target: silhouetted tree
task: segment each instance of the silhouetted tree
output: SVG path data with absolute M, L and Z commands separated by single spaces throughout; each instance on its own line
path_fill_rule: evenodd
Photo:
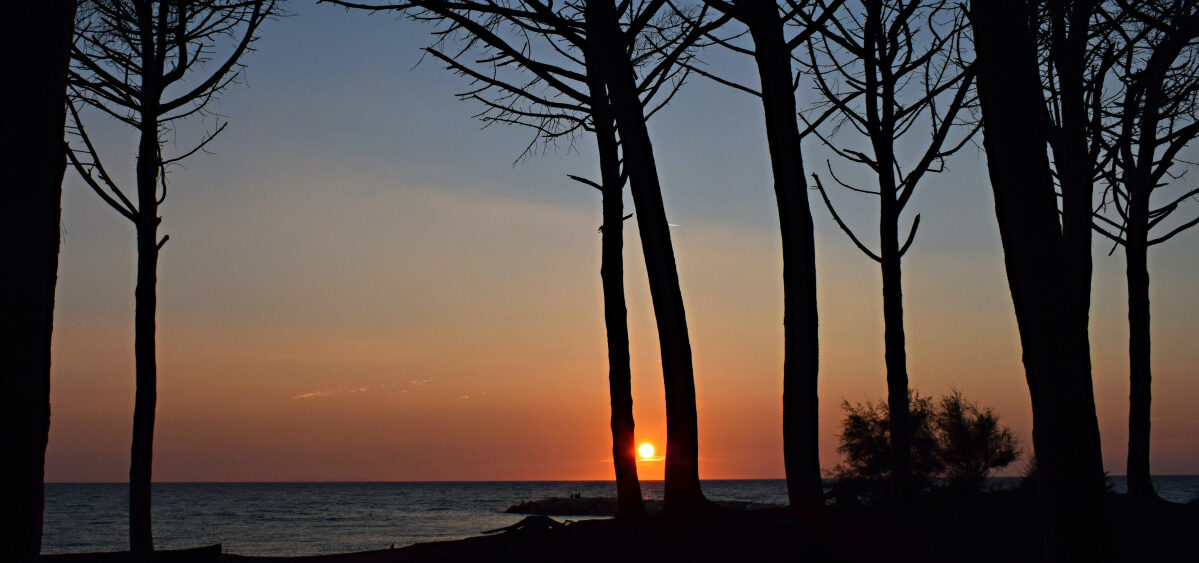
M 1169 195 L 1165 203 L 1152 201 L 1181 176 L 1179 153 L 1199 135 L 1199 29 L 1199 3 L 1194 0 L 1131 2 L 1119 0 L 1104 14 L 1116 28 L 1112 60 L 1113 83 L 1120 85 L 1116 92 L 1103 96 L 1104 111 L 1103 138 L 1111 167 L 1103 172 L 1108 186 L 1096 215 L 1095 229 L 1125 248 L 1129 329 L 1130 395 L 1127 474 L 1128 493 L 1135 496 L 1157 498 L 1150 477 L 1151 344 L 1148 257 L 1148 247 L 1164 242 L 1199 222 L 1199 216 L 1180 223 L 1168 221 L 1184 202 L 1199 195 L 1199 188 Z M 1168 231 L 1154 235 L 1154 228 Z
M 631 390 L 631 372 L 623 264 L 623 222 L 626 218 L 623 206 L 624 179 L 620 170 L 618 141 L 613 117 L 602 81 L 597 77 L 590 77 L 588 92 L 591 97 L 592 122 L 599 153 L 601 180 L 599 187 L 602 195 L 601 256 L 601 280 L 604 299 L 604 316 L 608 344 L 609 382 L 611 413 L 612 450 L 618 494 L 617 517 L 641 517 L 645 510 L 636 468 L 635 431 Z
M 1091 281 L 1091 233 L 1094 172 L 1100 147 L 1091 144 L 1088 75 L 1098 69 L 1087 65 L 1088 56 L 1105 51 L 1094 48 L 1092 1 L 971 0 L 968 13 L 977 57 L 974 62 L 986 153 L 1009 285 L 1014 305 L 1033 410 L 1033 433 L 1048 554 L 1056 560 L 1093 560 L 1101 558 L 1106 540 L 1102 503 L 1104 475 L 1092 387 L 1088 327 Z M 1046 147 L 1052 147 L 1054 158 L 1052 167 Z M 1056 193 L 1054 178 L 1060 182 L 1061 194 Z
M 708 504 L 700 489 L 698 474 L 698 435 L 693 365 L 682 294 L 651 141 L 646 126 L 646 109 L 637 92 L 635 52 L 639 35 L 662 8 L 665 0 L 650 0 L 644 3 L 640 12 L 633 10 L 634 2 L 625 2 L 618 6 L 607 0 L 586 0 L 581 14 L 588 31 L 583 47 L 585 55 L 606 86 L 622 143 L 625 168 L 629 174 L 656 321 L 658 329 L 665 386 L 668 435 L 664 493 L 667 511 L 686 511 Z
M 82 178 L 101 198 L 136 227 L 137 275 L 135 294 L 135 357 L 136 387 L 130 472 L 130 543 L 132 551 L 153 551 L 151 524 L 151 477 L 157 377 L 155 343 L 156 283 L 158 255 L 169 237 L 158 235 L 159 209 L 167 194 L 168 167 L 203 149 L 228 124 L 222 122 L 193 148 L 169 159 L 163 155 L 163 135 L 178 121 L 203 111 L 210 101 L 236 79 L 240 71 L 239 59 L 250 48 L 260 24 L 276 10 L 276 0 L 148 1 L 128 0 L 90 0 L 81 12 L 82 19 L 72 53 L 71 84 L 77 100 L 138 131 L 134 199 L 130 199 L 102 163 L 100 153 L 85 129 L 75 102 L 68 105 L 81 148 L 68 148 L 68 157 Z M 225 57 L 212 60 L 223 42 L 232 43 Z
M 845 461 L 834 468 L 833 473 L 838 482 L 834 487 L 834 493 L 841 503 L 862 501 L 872 503 L 891 498 L 895 492 L 889 485 L 894 467 L 891 458 L 894 454 L 892 434 L 894 426 L 890 421 L 891 412 L 888 401 L 868 402 L 854 404 L 842 400 L 842 409 L 845 413 L 837 451 L 845 456 Z M 914 390 L 909 390 L 907 399 L 909 427 L 909 486 L 917 492 L 930 486 L 935 475 L 943 468 L 937 451 L 938 441 L 933 423 L 935 415 L 933 400 L 921 396 Z
M 627 330 L 619 257 L 623 240 L 618 221 L 624 216 L 620 197 L 625 175 L 630 178 L 661 343 L 667 403 L 666 503 L 672 511 L 702 501 L 697 472 L 697 433 L 694 384 L 682 300 L 644 119 L 676 92 L 677 61 L 703 32 L 700 26 L 660 18 L 663 1 L 624 5 L 611 23 L 602 9 L 597 16 L 592 3 L 557 6 L 536 1 L 491 2 L 416 0 L 402 4 L 374 5 L 332 0 L 334 4 L 366 10 L 408 10 L 415 19 L 448 23 L 435 32 L 441 39 L 456 37 L 462 42 L 454 54 L 433 47 L 428 52 L 477 84 L 477 89 L 461 95 L 487 106 L 480 117 L 489 122 L 513 123 L 534 127 L 545 140 L 567 137 L 581 128 L 592 128 L 599 144 L 602 184 L 586 181 L 604 191 L 604 246 L 601 273 L 605 289 L 605 318 L 608 331 L 614 462 L 622 514 L 642 514 L 639 487 L 636 483 L 631 394 L 628 371 Z M 472 63 L 485 68 L 475 69 L 465 55 L 477 46 L 489 54 Z M 655 108 L 644 109 L 659 91 L 662 99 Z
M 992 471 L 1010 465 L 1020 454 L 1010 429 L 1000 425 L 998 417 L 991 408 L 980 409 L 976 403 L 967 399 L 958 391 L 954 391 L 937 399 L 932 419 L 932 423 L 937 441 L 937 454 L 941 467 L 940 476 L 950 488 L 965 492 L 976 492 L 982 490 L 986 479 Z
M 758 97 L 762 103 L 779 220 L 783 259 L 784 311 L 783 424 L 785 470 L 790 506 L 807 510 L 819 509 L 824 503 L 819 461 L 818 426 L 819 321 L 817 304 L 814 232 L 806 185 L 794 89 L 796 82 L 792 67 L 792 52 L 807 40 L 842 1 L 825 2 L 804 0 L 781 3 L 745 0 L 705 0 L 705 4 L 732 18 L 745 27 L 753 44 L 753 48 L 737 45 L 731 38 L 715 39 L 718 43 L 736 52 L 754 57 L 759 76 L 760 90 L 726 80 L 696 68 L 692 69 L 719 82 Z
M 990 408 L 981 409 L 956 390 L 935 400 L 921 396 L 914 390 L 908 390 L 911 450 L 911 484 L 913 492 L 940 485 L 965 494 L 982 490 L 987 477 L 993 470 L 1004 467 L 1015 461 L 1019 454 L 1011 431 L 1000 424 L 998 418 Z M 875 502 L 891 497 L 893 489 L 883 484 L 891 482 L 890 473 L 894 470 L 890 458 L 894 453 L 889 400 L 854 404 L 843 401 L 842 408 L 845 412 L 837 451 L 845 455 L 845 462 L 835 467 L 834 474 L 838 481 L 833 490 L 841 502 Z
M 924 175 L 943 171 L 945 158 L 963 146 L 977 129 L 973 124 L 952 140 L 950 134 L 960 123 L 959 114 L 972 103 L 973 71 L 958 64 L 965 14 L 946 0 L 862 0 L 860 8 L 842 6 L 834 18 L 807 42 L 805 63 L 822 100 L 815 106 L 822 111 L 807 127 L 841 158 L 867 167 L 876 176 L 876 189 L 852 186 L 838 178 L 829 162 L 828 172 L 837 183 L 852 191 L 879 198 L 879 247 L 874 252 L 842 219 L 829 199 L 819 175 L 812 174 L 823 200 L 838 226 L 864 254 L 881 265 L 886 375 L 893 452 L 890 458 L 893 499 L 901 500 L 910 489 L 911 460 L 908 413 L 908 379 L 902 288 L 902 258 L 912 245 L 921 216 L 916 214 L 906 239 L 900 242 L 900 218 Z M 868 153 L 841 146 L 831 135 L 847 123 L 872 147 Z M 924 147 L 907 162 L 896 148 L 902 142 Z M 929 128 L 916 127 L 926 119 Z
M 5 258 L 5 289 L 2 293 L 4 338 L 0 340 L 0 379 L 4 386 L 0 398 L 0 512 L 0 561 L 35 561 L 41 548 L 45 457 L 50 419 L 49 390 L 54 300 L 60 243 L 61 187 L 66 164 L 63 148 L 67 70 L 76 6 L 75 0 L 45 0 L 36 2 L 18 2 L 6 8 L 9 25 L 3 36 L 3 50 L 8 56 L 10 83 L 3 91 L 2 157 L 9 187 L 5 189 L 7 216 L 0 222 Z

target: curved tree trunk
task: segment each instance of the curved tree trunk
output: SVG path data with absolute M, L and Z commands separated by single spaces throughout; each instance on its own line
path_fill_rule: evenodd
M 611 414 L 612 448 L 617 490 L 617 518 L 625 519 L 645 516 L 645 510 L 636 465 L 635 437 L 626 300 L 623 279 L 623 184 L 620 173 L 619 152 L 614 121 L 602 80 L 592 75 L 589 79 L 593 123 L 599 152 L 602 196 L 602 224 L 601 277 L 604 300 L 604 314 L 607 337 Z
M 681 290 L 652 147 L 645 121 L 644 110 L 637 93 L 635 75 L 612 3 L 602 0 L 588 0 L 586 8 L 589 40 L 593 42 L 601 74 L 608 91 L 622 144 L 625 167 L 629 175 L 660 343 L 667 412 L 667 447 L 665 467 L 665 510 L 677 513 L 704 507 L 708 504 L 701 491 L 698 475 L 698 437 L 696 401 L 691 351 Z
M 1149 286 L 1150 282 L 1147 266 L 1147 226 L 1130 221 L 1125 247 L 1128 302 L 1130 378 L 1129 435 L 1128 441 L 1127 476 L 1128 494 L 1142 498 L 1158 498 L 1151 480 L 1150 467 L 1151 347 Z M 1130 208 L 1130 217 L 1134 216 L 1135 210 Z
M 11 25 L 3 40 L 6 52 L 20 54 L 11 58 L 10 75 L 20 79 L 4 92 L 5 105 L 2 160 L 9 173 L 5 194 L 10 212 L 0 223 L 6 263 L 3 324 L 5 337 L 0 340 L 0 379 L 5 389 L 0 395 L 0 466 L 5 479 L 0 480 L 0 560 L 19 562 L 36 561 L 41 547 L 44 498 L 44 468 L 50 418 L 49 398 L 53 313 L 60 241 L 62 179 L 67 165 L 63 146 L 67 71 L 76 4 L 74 0 L 47 0 L 16 3 L 8 8 Z
M 803 165 L 795 99 L 792 84 L 791 54 L 784 39 L 783 22 L 774 3 L 738 1 L 738 6 L 753 15 L 746 22 L 752 36 L 760 79 L 767 137 L 779 216 L 783 260 L 784 312 L 783 424 L 784 458 L 789 500 L 792 507 L 807 510 L 820 509 L 824 503 L 819 460 L 818 411 L 819 403 L 817 390 L 819 363 L 818 320 L 814 234 Z
M 1101 559 L 1108 541 L 1103 506 L 1104 478 L 1099 435 L 1090 376 L 1089 337 L 1085 320 L 1088 315 L 1089 297 L 1090 249 L 1077 243 L 1079 216 L 1059 224 L 1057 200 L 1046 147 L 1050 135 L 1043 121 L 1035 118 L 1044 112 L 1035 38 L 1030 28 L 1034 9 L 1025 1 L 973 0 L 970 5 L 970 18 L 974 32 L 979 99 L 982 112 L 984 140 L 1009 285 L 1014 304 L 1033 409 L 1033 439 L 1037 462 L 1047 555 L 1055 561 L 1087 561 Z M 1081 207 L 1073 199 L 1064 205 L 1065 214 L 1077 214 Z M 1080 197 L 1076 190 L 1070 190 L 1067 199 Z M 1090 211 L 1087 207 L 1087 229 L 1089 234 Z
M 158 255 L 157 227 L 159 223 L 157 197 L 158 171 L 158 123 L 148 119 L 143 125 L 137 165 L 137 177 L 139 209 L 136 225 L 137 263 L 137 278 L 135 292 L 135 399 L 130 471 L 130 543 L 132 551 L 153 551 L 151 523 L 151 489 L 152 453 L 156 400 L 156 350 L 155 346 L 156 274 Z

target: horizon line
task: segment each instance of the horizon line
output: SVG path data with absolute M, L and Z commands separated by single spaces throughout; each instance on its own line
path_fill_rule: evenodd
M 486 479 L 484 480 L 346 480 L 276 481 L 152 481 L 152 484 L 386 484 L 433 483 L 455 484 L 476 483 L 615 483 L 615 479 Z M 119 484 L 128 484 L 128 481 L 45 481 L 46 485 Z M 737 481 L 785 481 L 785 477 L 775 478 L 732 478 L 700 479 L 700 482 Z M 1169 477 L 1199 477 L 1199 474 L 1153 474 L 1150 478 Z M 1024 476 L 993 476 L 988 479 L 1020 479 Z M 661 483 L 664 479 L 640 479 L 640 482 Z M 1108 474 L 1105 478 L 1126 478 L 1126 474 Z M 821 481 L 834 481 L 834 478 L 823 477 Z

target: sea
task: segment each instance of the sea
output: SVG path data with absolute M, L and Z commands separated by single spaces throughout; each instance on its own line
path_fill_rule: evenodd
M 158 549 L 177 549 L 221 543 L 225 553 L 265 556 L 311 555 L 402 547 L 414 543 L 463 538 L 516 523 L 524 516 L 504 513 L 505 508 L 523 501 L 575 495 L 586 497 L 615 497 L 615 484 L 610 481 L 559 481 L 555 482 L 407 482 L 291 483 L 155 483 L 152 490 L 154 542 Z M 127 550 L 127 486 L 122 483 L 50 483 L 46 484 L 43 554 Z M 702 482 L 704 493 L 713 500 L 736 500 L 779 505 L 787 503 L 784 480 L 722 480 Z M 1153 477 L 1160 496 L 1174 502 L 1187 502 L 1199 497 L 1199 475 Z M 662 481 L 642 481 L 643 494 L 648 498 L 662 499 Z M 1019 478 L 995 478 L 987 486 L 995 488 L 1013 487 Z M 1126 491 L 1123 477 L 1110 477 L 1110 484 L 1117 493 Z

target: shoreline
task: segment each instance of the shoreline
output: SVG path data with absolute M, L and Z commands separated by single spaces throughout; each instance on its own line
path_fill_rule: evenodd
M 461 539 L 419 543 L 383 550 L 292 556 L 254 556 L 220 552 L 220 545 L 188 550 L 154 552 L 150 555 L 122 552 L 43 555 L 40 563 L 404 563 L 416 561 L 509 561 L 527 563 L 558 561 L 748 561 L 776 559 L 783 555 L 815 562 L 940 561 L 992 561 L 1035 560 L 1040 551 L 1040 537 L 1036 527 L 1035 499 L 1027 493 L 1001 492 L 965 497 L 923 498 L 903 512 L 879 507 L 828 507 L 821 519 L 797 519 L 782 507 L 753 510 L 718 510 L 702 515 L 679 517 L 657 514 L 636 522 L 620 522 L 610 518 L 560 521 L 543 516 L 529 516 L 514 525 L 486 534 Z M 1199 503 L 1140 502 L 1121 494 L 1107 496 L 1107 511 L 1113 554 L 1124 560 L 1159 561 L 1172 554 L 1195 552 L 1190 536 L 1199 526 Z

